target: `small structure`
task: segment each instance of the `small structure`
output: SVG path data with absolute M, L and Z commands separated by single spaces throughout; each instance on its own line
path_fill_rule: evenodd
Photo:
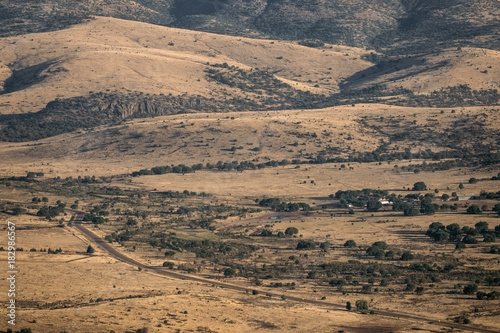
M 470 196 L 459 196 L 457 197 L 457 201 L 461 201 L 472 200 L 478 199 L 478 196 L 472 195 Z
M 380 200 L 379 198 L 379 202 L 383 205 L 387 205 L 391 204 L 391 200 L 390 202 L 389 200 L 385 198 L 381 198 Z

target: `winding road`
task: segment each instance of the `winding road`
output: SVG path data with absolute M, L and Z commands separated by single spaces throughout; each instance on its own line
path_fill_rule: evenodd
M 66 209 L 75 214 L 73 222 L 73 225 L 91 241 L 96 244 L 115 258 L 128 264 L 165 276 L 173 278 L 198 282 L 200 283 L 214 285 L 235 290 L 249 292 L 256 290 L 260 293 L 281 299 L 281 294 L 221 282 L 191 275 L 175 272 L 159 267 L 146 265 L 131 258 L 118 251 L 112 246 L 100 237 L 90 230 L 86 228 L 83 223 L 84 212 L 76 210 Z M 442 326 L 474 332 L 487 333 L 500 333 L 500 331 L 467 325 L 444 321 L 439 321 L 419 316 L 399 312 L 380 310 L 371 310 L 372 314 L 411 320 Z M 328 308 L 339 310 L 347 311 L 344 304 L 340 304 L 297 297 L 287 295 L 285 299 L 297 302 L 318 305 Z

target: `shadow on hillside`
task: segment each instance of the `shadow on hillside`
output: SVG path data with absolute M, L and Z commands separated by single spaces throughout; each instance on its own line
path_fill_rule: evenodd
M 22 90 L 30 87 L 31 86 L 42 82 L 49 74 L 45 72 L 56 62 L 52 61 L 49 61 L 16 71 L 13 71 L 13 73 L 5 82 L 3 95 L 9 93 Z M 56 69 L 56 71 L 65 70 L 63 69 Z

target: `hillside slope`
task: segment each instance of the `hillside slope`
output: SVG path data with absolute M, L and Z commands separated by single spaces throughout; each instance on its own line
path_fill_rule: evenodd
M 497 0 L 476 1 L 472 0 L 383 0 L 379 1 L 343 0 L 317 0 L 313 1 L 295 0 L 165 0 L 131 0 L 65 1 L 45 0 L 34 2 L 16 2 L 0 0 L 0 36 L 10 36 L 34 32 L 55 30 L 79 23 L 93 15 L 107 16 L 150 23 L 231 35 L 297 40 L 306 39 L 318 39 L 330 43 L 375 48 L 398 54 L 413 52 L 419 53 L 422 49 L 463 46 L 469 46 L 498 49 L 499 17 L 500 11 Z
M 207 76 L 208 63 L 217 64 L 227 63 L 246 70 L 253 68 L 265 68 L 295 88 L 320 93 L 330 93 L 338 91 L 339 81 L 371 66 L 369 62 L 359 59 L 367 51 L 346 47 L 336 47 L 320 49 L 309 48 L 290 42 L 269 41 L 209 34 L 110 18 L 99 18 L 61 31 L 26 35 L 0 39 L 0 51 L 2 55 L 0 62 L 0 86 L 4 91 L 0 96 L 1 114 L 36 112 L 52 100 L 87 95 L 91 92 L 110 91 L 126 92 L 133 91 L 153 94 L 200 95 L 208 98 L 228 96 L 237 97 L 242 95 L 241 90 L 209 80 Z
M 111 18 L 98 17 L 87 22 L 59 31 L 0 38 L 0 126 L 0 139 L 8 141 L 31 141 L 81 129 L 91 128 L 101 125 L 116 125 L 126 119 L 152 117 L 191 112 L 263 111 L 293 109 L 313 109 L 361 103 L 385 103 L 404 106 L 447 107 L 498 104 L 498 51 L 472 48 L 452 49 L 405 57 L 383 57 L 371 51 L 350 47 L 329 45 L 309 47 L 290 42 L 224 36 Z

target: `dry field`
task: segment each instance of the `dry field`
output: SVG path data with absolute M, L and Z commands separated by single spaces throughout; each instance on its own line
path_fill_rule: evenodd
M 346 286 L 342 292 L 327 284 L 327 280 L 316 281 L 292 276 L 265 280 L 263 286 L 255 287 L 250 278 L 222 278 L 218 268 L 188 252 L 180 252 L 171 259 L 175 263 L 197 268 L 197 275 L 262 290 L 258 296 L 197 283 L 162 277 L 118 261 L 99 249 L 91 257 L 84 253 L 90 242 L 73 227 L 57 228 L 58 217 L 52 223 L 33 216 L 14 217 L 3 214 L 2 219 L 15 222 L 19 231 L 17 235 L 18 243 L 25 251 L 18 253 L 19 327 L 33 327 L 42 332 L 63 331 L 130 331 L 143 327 L 159 332 L 184 331 L 244 332 L 261 331 L 329 332 L 342 330 L 346 332 L 409 332 L 416 328 L 430 332 L 439 331 L 438 327 L 424 323 L 342 311 L 285 300 L 269 299 L 263 294 L 267 291 L 311 299 L 324 299 L 329 302 L 343 304 L 361 299 L 369 300 L 370 308 L 413 314 L 433 320 L 453 321 L 456 316 L 466 315 L 475 326 L 494 328 L 498 322 L 498 301 L 478 301 L 473 296 L 449 293 L 468 280 L 444 280 L 433 284 L 425 283 L 426 292 L 422 295 L 404 291 L 404 285 L 391 283 L 377 292 L 361 295 L 356 286 Z M 496 254 L 487 254 L 490 244 L 473 245 L 457 253 L 453 244 L 436 244 L 424 235 L 429 223 L 438 221 L 444 224 L 457 223 L 462 227 L 485 221 L 492 227 L 498 224 L 498 216 L 490 212 L 478 216 L 464 214 L 464 203 L 460 203 L 458 213 L 440 212 L 431 216 L 405 217 L 399 212 L 386 209 L 373 213 L 357 208 L 354 215 L 347 214 L 347 210 L 334 208 L 337 202 L 327 196 L 339 190 L 356 189 L 379 186 L 397 194 L 415 193 L 406 189 L 415 182 L 424 180 L 431 190 L 437 189 L 442 193 L 476 194 L 483 190 L 489 192 L 498 190 L 498 181 L 482 181 L 475 184 L 466 184 L 469 177 L 490 178 L 499 169 L 475 171 L 468 169 L 420 173 L 397 173 L 391 164 L 373 164 L 354 164 L 354 170 L 339 170 L 328 164 L 303 166 L 299 169 L 290 166 L 243 172 L 214 172 L 204 171 L 183 175 L 144 176 L 113 184 L 123 188 L 139 188 L 143 190 L 178 190 L 205 191 L 216 195 L 203 201 L 207 203 L 255 207 L 254 199 L 264 196 L 278 197 L 292 201 L 305 201 L 312 205 L 326 207 L 318 212 L 274 213 L 266 211 L 215 221 L 216 233 L 179 226 L 166 229 L 188 239 L 225 240 L 224 234 L 240 234 L 250 236 L 267 227 L 274 232 L 291 227 L 299 229 L 298 238 L 284 241 L 253 237 L 252 242 L 261 248 L 244 261 L 249 265 L 272 265 L 292 256 L 299 257 L 302 267 L 323 263 L 355 261 L 368 264 L 374 260 L 363 255 L 364 250 L 347 250 L 341 245 L 350 238 L 364 249 L 376 241 L 385 240 L 394 251 L 412 250 L 418 261 L 430 259 L 440 265 L 450 260 L 457 260 L 488 271 L 500 269 Z M 123 245 L 113 243 L 120 251 L 141 262 L 161 266 L 164 254 L 142 242 Z M 2 198 L 28 201 L 32 195 L 49 195 L 49 203 L 58 200 L 73 202 L 69 197 L 40 192 L 29 192 L 2 187 Z M 296 251 L 293 246 L 299 238 L 331 243 L 331 250 Z M 111 222 L 100 226 L 94 231 L 103 237 L 120 228 L 119 216 L 110 216 Z M 27 252 L 30 248 L 60 248 L 63 254 Z M 268 288 L 269 283 L 284 283 L 297 282 L 297 288 Z M 98 203 L 100 199 L 88 197 L 79 204 L 86 210 Z M 458 189 L 458 183 L 466 183 L 463 190 Z M 147 221 L 161 221 L 152 216 Z M 67 224 L 69 214 L 62 219 Z M 377 288 L 380 278 L 373 287 Z

